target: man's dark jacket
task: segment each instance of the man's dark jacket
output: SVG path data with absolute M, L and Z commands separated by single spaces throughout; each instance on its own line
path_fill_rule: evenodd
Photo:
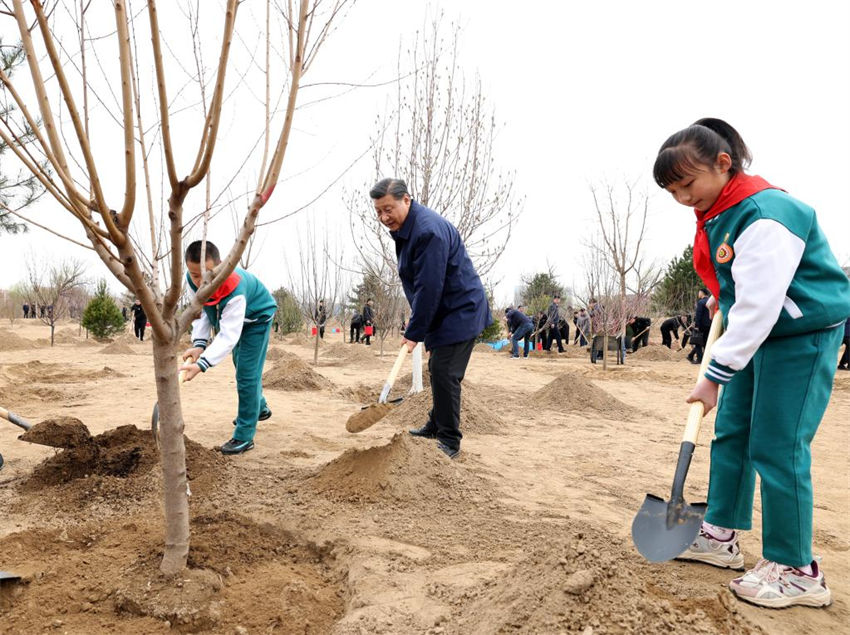
M 395 242 L 399 274 L 406 297 L 411 307 L 411 316 L 405 331 L 405 338 L 412 341 L 424 341 L 426 348 L 431 349 L 467 341 L 478 336 L 493 320 L 483 286 L 455 227 L 440 215 L 412 200 L 409 211 L 403 225 L 396 231 L 390 233 Z
M 509 331 L 512 333 L 516 333 L 519 328 L 524 325 L 532 326 L 532 319 L 517 309 L 511 309 L 506 315 Z
M 694 321 L 697 329 L 705 334 L 707 334 L 711 326 L 711 318 L 707 307 L 708 297 L 697 299 Z

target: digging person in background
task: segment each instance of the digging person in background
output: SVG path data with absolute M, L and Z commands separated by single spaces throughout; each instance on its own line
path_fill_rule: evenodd
M 377 333 L 375 333 L 374 318 L 374 307 L 373 309 L 374 302 L 372 298 L 368 298 L 363 308 L 362 315 L 362 321 L 364 328 L 368 326 L 371 332 L 367 331 L 363 338 L 365 345 L 371 345 L 371 337 Z
M 685 328 L 685 315 L 678 315 L 667 319 L 662 322 L 660 329 L 662 337 L 662 344 L 668 348 L 672 349 L 672 342 L 674 338 L 677 342 L 679 339 L 678 328 Z
M 220 447 L 221 454 L 239 454 L 252 449 L 258 420 L 266 420 L 272 416 L 262 392 L 262 371 L 266 356 L 276 302 L 264 285 L 255 276 L 237 267 L 205 303 L 199 318 L 193 322 L 192 337 L 193 347 L 186 350 L 182 357 L 184 361 L 190 360 L 179 369 L 186 372 L 186 381 L 190 381 L 200 373 L 219 363 L 230 353 L 235 367 L 238 398 L 238 417 L 232 422 L 235 426 L 232 437 Z M 195 241 L 186 248 L 187 282 L 194 293 L 202 283 L 201 255 L 201 241 Z M 211 270 L 220 263 L 219 249 L 207 240 L 205 269 Z M 216 337 L 209 343 L 211 328 L 216 330 Z
M 716 405 L 720 384 L 724 386 L 715 420 L 715 437 L 712 443 L 707 511 L 696 541 L 678 557 L 741 570 L 745 566 L 738 542 L 738 531 L 751 529 L 756 474 L 760 475 L 763 555 L 754 568 L 728 584 L 737 597 L 757 605 L 776 608 L 798 605 L 817 607 L 830 605 L 832 595 L 812 554 L 813 506 L 810 446 L 829 402 L 844 322 L 850 313 L 850 283 L 833 255 L 813 209 L 759 178 L 743 172 L 752 157 L 738 131 L 722 120 L 706 118 L 667 138 L 654 164 L 654 180 L 681 204 L 694 208 L 698 223 L 693 251 L 695 268 L 718 304 L 726 321 L 726 331 L 711 348 L 710 361 L 686 401 L 701 401 L 708 412 Z
M 141 304 L 140 300 L 136 299 L 131 309 L 133 316 L 134 334 L 140 341 L 144 341 L 144 337 L 147 320 L 146 314 Z
M 640 347 L 644 347 L 648 346 L 649 340 L 649 331 L 651 324 L 651 319 L 647 317 L 631 317 L 627 327 L 631 329 L 631 348 L 633 353 L 637 351 Z
M 523 357 L 528 357 L 530 345 L 528 336 L 533 330 L 533 325 L 531 319 L 527 316 L 519 308 L 515 309 L 509 308 L 505 310 L 507 327 L 511 341 L 511 358 L 519 358 L 519 340 L 524 340 L 524 352 Z
M 702 361 L 704 346 L 707 339 L 711 324 L 711 320 L 707 306 L 710 295 L 707 289 L 703 288 L 698 291 L 698 299 L 695 306 L 694 323 L 694 330 L 691 336 L 691 343 L 693 347 L 687 357 L 690 362 L 694 364 L 700 364 Z
M 579 338 L 579 346 L 586 346 L 588 343 L 588 338 L 590 334 L 591 326 L 591 319 L 585 308 L 581 308 L 576 318 L 577 337 Z
M 411 353 L 418 342 L 423 341 L 426 349 L 430 351 L 429 368 L 433 401 L 433 407 L 424 426 L 409 431 L 415 436 L 437 439 L 439 449 L 451 459 L 459 454 L 462 435 L 460 427 L 461 384 L 477 336 L 493 321 L 484 289 L 455 227 L 437 213 L 412 200 L 404 180 L 384 179 L 375 184 L 370 193 L 379 221 L 388 228 L 395 243 L 399 275 L 411 312 L 402 342 Z
M 361 329 L 363 325 L 363 319 L 361 313 L 355 312 L 351 319 L 350 326 L 350 334 L 349 343 L 360 343 Z
M 326 310 L 324 305 L 324 301 L 320 300 L 317 308 L 314 314 L 314 319 L 317 325 L 318 335 L 320 339 L 323 339 L 325 331 L 325 326 L 327 318 Z
M 556 340 L 558 345 L 558 352 L 563 353 L 564 351 L 559 325 L 560 321 L 560 312 L 559 308 L 560 300 L 560 295 L 554 295 L 546 314 L 546 320 L 548 332 L 546 344 L 544 348 L 548 353 L 551 349 L 553 340 Z

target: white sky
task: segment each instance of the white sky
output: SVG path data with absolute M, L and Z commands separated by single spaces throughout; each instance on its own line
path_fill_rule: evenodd
M 442 5 L 447 17 L 462 24 L 460 64 L 469 77 L 478 74 L 501 127 L 494 152 L 501 168 L 516 174 L 516 192 L 525 197 L 525 211 L 494 275 L 499 303 L 510 301 L 521 276 L 553 266 L 564 284 L 582 286 L 581 261 L 593 211 L 588 184 L 641 179 L 652 200 L 647 256 L 666 263 L 693 239 L 693 211 L 676 204 L 651 181 L 651 170 L 656 151 L 666 137 L 703 115 L 724 118 L 739 130 L 755 156 L 751 170 L 813 206 L 841 264 L 850 264 L 850 204 L 846 193 L 850 166 L 850 3 L 839 0 L 807 2 L 542 1 L 525 3 L 486 0 L 458 0 Z M 308 202 L 366 149 L 376 116 L 385 110 L 393 87 L 357 90 L 299 111 L 284 170 L 284 179 L 259 219 L 268 220 Z M 339 26 L 305 81 L 377 82 L 393 78 L 399 41 L 410 40 L 423 23 L 429 5 L 420 1 L 360 0 Z M 369 160 L 361 161 L 315 205 L 300 215 L 261 229 L 262 252 L 252 269 L 272 288 L 289 283 L 285 262 L 294 260 L 295 238 L 310 214 L 344 243 L 349 240 L 349 218 L 341 197 L 371 181 Z M 29 252 L 40 258 L 74 256 L 87 260 L 92 279 L 109 275 L 93 254 L 34 228 L 25 236 L 0 236 L 0 288 L 7 288 L 24 277 L 24 260 Z M 212 171 L 226 176 L 242 163 L 241 151 L 260 131 L 261 121 L 239 109 L 253 98 L 248 88 L 235 91 Z M 240 9 L 234 55 L 244 55 L 257 38 L 252 11 L 260 11 L 260 3 L 247 3 Z M 105 160 L 104 179 L 117 208 L 124 188 L 119 154 Z M 31 213 L 37 218 L 83 235 L 47 200 Z M 177 133 L 183 153 L 181 177 L 193 157 L 197 128 L 186 124 Z M 226 249 L 234 235 L 232 221 L 223 215 L 214 224 L 209 237 Z M 187 200 L 187 212 L 203 203 L 202 187 Z M 251 188 L 256 166 L 233 187 Z M 1 18 L 3 41 L 12 41 L 9 19 Z M 305 89 L 300 104 L 322 94 L 320 89 Z M 202 1 L 207 10 L 221 2 Z M 171 61 L 170 78 L 180 74 Z M 221 32 L 215 20 L 211 33 Z

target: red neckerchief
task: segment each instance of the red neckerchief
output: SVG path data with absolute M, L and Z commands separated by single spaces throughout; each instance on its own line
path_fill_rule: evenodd
M 218 304 L 219 301 L 234 291 L 241 280 L 241 278 L 236 272 L 232 272 L 204 304 L 207 306 L 212 306 Z
M 719 300 L 719 284 L 713 262 L 709 241 L 705 227 L 706 221 L 715 217 L 749 197 L 765 189 L 777 189 L 761 177 L 738 173 L 732 177 L 722 190 L 719 196 L 710 209 L 704 212 L 694 209 L 697 220 L 697 229 L 694 241 L 693 254 L 693 263 L 696 271 L 714 297 Z

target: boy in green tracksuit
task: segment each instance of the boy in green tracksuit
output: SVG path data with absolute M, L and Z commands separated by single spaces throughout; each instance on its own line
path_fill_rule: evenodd
M 812 557 L 813 515 L 810 445 L 829 401 L 843 322 L 850 313 L 850 282 L 838 264 L 818 223 L 813 209 L 757 177 L 743 173 L 751 154 L 738 133 L 729 124 L 717 119 L 703 119 L 670 137 L 660 149 L 654 170 L 655 180 L 680 203 L 694 208 L 698 219 L 693 264 L 724 313 L 726 331 L 710 351 L 711 361 L 687 401 L 703 401 L 707 412 L 716 404 L 719 386 L 724 386 L 715 423 L 715 438 L 712 442 L 708 510 L 698 538 L 679 558 L 743 570 L 745 561 L 738 545 L 738 530 L 750 530 L 756 473 L 761 477 L 763 556 L 752 570 L 729 584 L 736 596 L 757 605 L 777 608 L 795 605 L 826 606 L 832 601 L 821 567 Z
M 183 361 L 191 360 L 179 369 L 186 372 L 186 382 L 219 363 L 231 352 L 236 371 L 238 399 L 238 415 L 234 422 L 235 427 L 232 438 L 220 447 L 222 454 L 239 454 L 252 449 L 258 420 L 269 419 L 271 412 L 262 393 L 262 371 L 266 356 L 273 316 L 276 310 L 275 300 L 258 279 L 243 269 L 237 268 L 206 301 L 199 318 L 193 322 L 192 338 L 193 346 L 184 352 Z M 187 282 L 194 292 L 202 282 L 201 257 L 201 241 L 195 241 L 186 249 Z M 220 263 L 219 249 L 207 240 L 206 247 L 206 269 L 211 270 Z M 210 344 L 211 327 L 216 329 L 216 335 Z

